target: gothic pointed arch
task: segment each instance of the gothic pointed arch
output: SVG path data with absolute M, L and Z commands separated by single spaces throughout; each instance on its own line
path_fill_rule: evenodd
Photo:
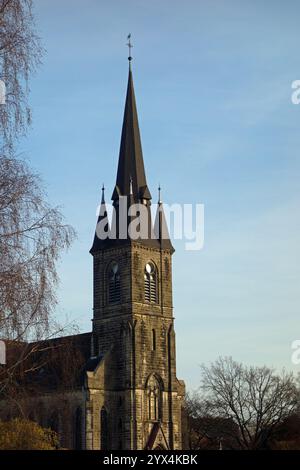
M 54 410 L 51 414 L 48 420 L 48 427 L 55 432 L 58 433 L 60 432 L 60 416 L 57 410 Z
M 109 263 L 106 270 L 107 293 L 107 304 L 115 304 L 121 302 L 121 280 L 120 267 L 118 263 L 114 260 Z
M 36 422 L 37 421 L 36 417 L 35 410 L 31 410 L 28 416 L 28 419 L 33 422 Z
M 46 425 L 45 418 L 46 418 L 45 407 L 44 403 L 41 401 L 38 402 L 37 411 L 38 409 L 37 416 L 37 421 L 40 426 L 44 427 L 45 423 Z
M 109 446 L 109 436 L 108 417 L 108 413 L 104 405 L 101 409 L 100 414 L 100 438 L 101 450 L 108 450 Z
M 147 417 L 148 421 L 158 421 L 162 420 L 162 402 L 163 382 L 160 376 L 155 373 L 153 373 L 148 376 L 145 386 L 146 409 Z
M 120 338 L 123 338 L 127 336 L 131 336 L 132 334 L 133 328 L 136 326 L 129 320 L 125 321 L 122 321 L 120 325 Z
M 146 302 L 153 303 L 158 303 L 158 270 L 155 264 L 152 260 L 151 260 L 146 263 L 146 264 L 144 268 L 144 297 Z

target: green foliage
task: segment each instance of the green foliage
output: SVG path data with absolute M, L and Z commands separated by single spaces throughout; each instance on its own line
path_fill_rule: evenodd
M 27 420 L 17 418 L 7 422 L 0 422 L 0 450 L 54 450 L 58 448 L 58 438 L 56 433 L 49 429 L 45 429 L 39 426 L 37 423 Z

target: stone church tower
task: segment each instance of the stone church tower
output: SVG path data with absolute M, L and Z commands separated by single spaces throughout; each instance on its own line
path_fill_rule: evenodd
M 0 394 L 0 419 L 7 420 L 18 417 L 22 408 L 22 416 L 56 432 L 62 448 L 97 450 L 138 449 L 182 449 L 182 403 L 185 391 L 184 382 L 177 379 L 176 372 L 175 337 L 172 298 L 172 256 L 174 251 L 169 237 L 160 195 L 154 220 L 150 217 L 151 195 L 148 188 L 144 166 L 131 68 L 129 74 L 116 183 L 112 196 L 114 211 L 112 223 L 108 223 L 103 190 L 101 208 L 91 253 L 93 257 L 94 289 L 93 327 L 91 332 L 45 340 L 39 343 L 7 342 L 7 369 L 18 360 L 22 350 L 25 357 L 32 348 L 34 353 L 30 355 L 26 366 L 30 373 L 18 376 L 20 387 L 24 392 L 19 401 Z M 105 228 L 105 238 L 99 228 Z M 131 211 L 137 204 L 138 212 Z
M 159 200 L 155 221 L 151 221 L 151 195 L 147 185 L 140 136 L 131 67 L 129 61 L 129 74 L 116 182 L 112 197 L 114 209 L 113 222 L 106 228 L 112 233 L 114 228 L 116 236 L 101 239 L 95 234 L 94 242 L 90 251 L 93 257 L 94 281 L 94 303 L 92 345 L 92 357 L 87 368 L 85 383 L 86 397 L 85 425 L 86 449 L 182 449 L 181 425 L 182 401 L 184 394 L 184 382 L 177 379 L 176 372 L 175 337 L 172 298 L 172 255 L 174 251 L 167 230 L 161 201 Z M 126 210 L 133 204 L 142 204 L 147 214 L 148 229 L 138 237 L 121 236 L 120 214 L 124 199 Z M 103 190 L 99 223 L 107 215 Z M 133 218 L 125 215 L 126 230 Z

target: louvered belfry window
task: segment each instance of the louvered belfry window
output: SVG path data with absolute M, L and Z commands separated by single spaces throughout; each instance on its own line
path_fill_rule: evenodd
M 146 264 L 144 274 L 144 283 L 145 295 L 145 299 L 147 302 L 156 303 L 158 302 L 157 283 L 157 273 L 154 264 L 150 262 Z
M 116 303 L 120 302 L 121 298 L 120 274 L 118 263 L 114 262 L 112 262 L 109 268 L 108 273 L 108 297 L 109 303 Z

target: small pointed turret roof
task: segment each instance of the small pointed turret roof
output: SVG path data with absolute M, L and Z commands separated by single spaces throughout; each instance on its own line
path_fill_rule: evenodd
M 105 238 L 101 238 L 101 235 L 105 234 L 109 235 L 109 231 L 110 229 L 108 220 L 108 216 L 106 207 L 104 191 L 105 191 L 104 184 L 102 186 L 102 190 L 101 203 L 99 208 L 99 212 L 97 224 L 93 243 L 90 253 L 92 253 L 98 250 L 99 249 L 103 248 L 103 242 L 107 239 Z
M 164 212 L 163 203 L 161 199 L 161 188 L 159 184 L 158 193 L 158 199 L 156 215 L 154 225 L 154 233 L 155 237 L 159 242 L 162 249 L 167 249 L 173 252 L 175 251 L 172 245 L 169 234 L 168 227 Z

